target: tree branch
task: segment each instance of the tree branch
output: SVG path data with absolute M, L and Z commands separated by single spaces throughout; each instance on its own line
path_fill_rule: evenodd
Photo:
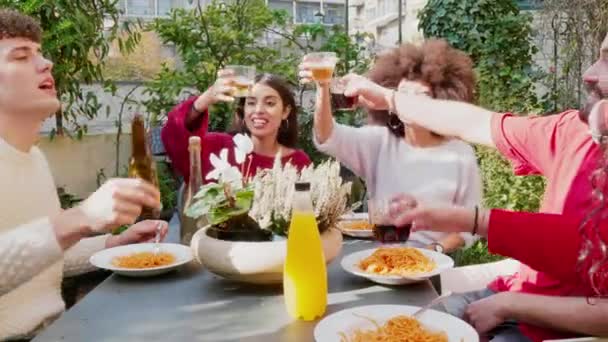
M 206 38 L 207 44 L 207 46 L 213 55 L 217 55 L 217 51 L 216 51 L 211 39 L 209 31 L 208 24 L 205 18 L 204 11 L 201 6 L 200 1 L 198 5 L 198 10 L 199 20 L 202 25 L 204 33 Z
M 299 47 L 301 50 L 306 51 L 306 47 L 299 43 L 296 38 L 291 35 L 286 34 L 269 27 L 270 28 L 266 28 L 266 31 L 272 33 L 277 34 L 282 37 L 290 41 Z

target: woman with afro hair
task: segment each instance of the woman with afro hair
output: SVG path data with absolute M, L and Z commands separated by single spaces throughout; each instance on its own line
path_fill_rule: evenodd
M 452 205 L 473 207 L 479 203 L 482 193 L 481 181 L 473 148 L 462 141 L 439 135 L 415 124 L 403 124 L 395 114 L 381 111 L 369 112 L 371 121 L 378 125 L 351 127 L 335 122 L 332 114 L 330 88 L 329 82 L 316 82 L 317 94 L 314 118 L 314 141 L 319 150 L 337 159 L 366 182 L 371 201 L 386 201 L 400 193 L 407 193 L 416 197 L 418 201 L 435 205 Z M 475 80 L 471 59 L 464 53 L 451 47 L 445 40 L 430 40 L 419 45 L 405 44 L 379 55 L 367 75 L 373 82 L 402 92 L 420 94 L 435 98 L 469 102 L 473 100 Z M 446 253 L 471 244 L 475 241 L 475 237 L 467 233 L 440 233 L 428 231 L 417 231 L 411 234 L 407 244 L 414 247 L 427 248 Z M 300 67 L 300 76 L 303 82 L 309 82 L 312 78 L 306 58 Z

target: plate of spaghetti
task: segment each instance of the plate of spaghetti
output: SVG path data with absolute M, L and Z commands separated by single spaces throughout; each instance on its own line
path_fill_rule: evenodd
M 479 342 L 479 337 L 475 330 L 467 323 L 455 317 L 445 313 L 433 310 L 428 310 L 416 319 L 411 316 L 419 307 L 403 305 L 373 305 L 351 308 L 337 312 L 326 317 L 317 324 L 314 333 L 315 341 L 320 342 L 365 342 L 369 341 L 392 342 Z
M 405 247 L 402 245 L 390 245 L 353 253 L 343 258 L 341 264 L 346 271 L 355 275 L 360 276 L 381 284 L 394 285 L 407 284 L 422 281 L 439 274 L 445 270 L 453 268 L 454 262 L 449 256 L 429 250 L 411 247 Z
M 374 236 L 373 225 L 369 222 L 368 213 L 353 213 L 355 214 L 343 215 L 338 223 L 338 227 L 344 235 L 361 238 L 370 238 Z
M 96 267 L 109 270 L 121 275 L 141 277 L 142 276 L 150 276 L 165 273 L 191 261 L 193 258 L 191 249 L 187 246 L 169 243 L 159 243 L 159 254 L 154 254 L 154 243 L 141 243 L 115 247 L 103 250 L 91 256 L 90 261 Z

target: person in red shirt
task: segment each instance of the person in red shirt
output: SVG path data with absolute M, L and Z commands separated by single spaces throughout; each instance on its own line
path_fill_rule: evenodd
M 540 213 L 518 212 L 496 209 L 479 211 L 476 218 L 475 209 L 460 207 L 430 207 L 418 205 L 413 197 L 403 194 L 393 199 L 391 213 L 395 218 L 394 224 L 400 226 L 413 223 L 412 231 L 421 229 L 451 233 L 476 231 L 479 235 L 488 239 L 488 250 L 492 253 L 513 258 L 538 271 L 543 272 L 561 281 L 585 284 L 585 291 L 589 297 L 604 296 L 608 290 L 607 278 L 608 263 L 601 261 L 597 273 L 602 276 L 596 278 L 592 286 L 590 269 L 594 263 L 580 258 L 580 252 L 585 240 L 581 232 L 581 221 L 566 215 Z M 555 327 L 556 317 L 560 317 L 559 330 L 578 331 L 593 335 L 606 336 L 605 318 L 608 313 L 608 300 L 593 298 L 594 302 L 599 302 L 603 305 L 591 305 L 575 297 L 570 298 L 551 296 L 528 295 L 520 292 L 504 291 L 495 296 L 471 304 L 464 308 L 466 317 L 481 333 L 485 333 L 509 320 L 533 323 L 540 326 Z M 598 230 L 602 241 L 608 241 L 608 221 L 600 220 Z M 587 311 L 585 319 L 579 320 L 568 319 L 569 312 L 578 312 Z M 595 253 L 600 258 L 604 257 Z
M 541 117 L 523 117 L 497 113 L 469 104 L 396 93 L 357 75 L 348 75 L 345 96 L 358 96 L 359 103 L 371 109 L 388 109 L 398 114 L 405 123 L 412 122 L 444 135 L 457 137 L 464 140 L 497 148 L 513 165 L 515 173 L 519 175 L 542 174 L 548 180 L 540 212 L 552 214 L 561 214 L 580 224 L 593 206 L 592 188 L 590 178 L 602 157 L 602 150 L 589 133 L 589 126 L 585 123 L 592 107 L 600 100 L 608 95 L 608 35 L 602 44 L 599 60 L 584 73 L 583 80 L 589 92 L 587 103 L 582 111 L 571 110 L 560 114 Z M 460 308 L 454 312 L 461 315 L 466 311 L 475 311 L 479 315 L 496 318 L 491 323 L 477 328 L 481 333 L 490 332 L 492 341 L 540 341 L 571 336 L 567 331 L 581 334 L 608 335 L 608 324 L 601 324 L 608 316 L 607 302 L 601 301 L 595 306 L 587 305 L 587 297 L 594 294 L 586 284 L 575 278 L 566 279 L 522 263 L 520 271 L 512 276 L 498 278 L 483 291 L 453 296 L 455 300 L 460 301 Z M 506 307 L 515 308 L 520 304 L 527 306 L 523 315 L 500 316 Z M 492 329 L 513 318 L 519 322 L 518 327 L 499 331 Z M 548 247 L 533 250 L 543 256 Z M 512 234 L 508 238 L 518 240 L 519 236 Z M 583 308 L 574 315 L 573 308 Z
M 296 148 L 298 135 L 297 112 L 296 102 L 287 82 L 275 75 L 264 74 L 257 76 L 249 96 L 237 103 L 234 126 L 235 133 L 245 133 L 251 137 L 253 144 L 253 151 L 243 164 L 243 176 L 248 178 L 256 174 L 259 169 L 272 168 L 276 154 L 280 151 L 283 164 L 289 162 L 300 170 L 311 163 L 306 153 Z M 216 83 L 201 95 L 192 97 L 174 107 L 168 115 L 168 119 L 162 130 L 161 137 L 166 150 L 176 170 L 187 182 L 189 178 L 189 163 L 188 140 L 190 136 L 199 136 L 201 140 L 201 168 L 204 182 L 212 181 L 205 176 L 214 169 L 209 159 L 211 154 L 219 155 L 221 150 L 225 148 L 229 150 L 229 161 L 232 165 L 239 166 L 235 161 L 233 135 L 228 133 L 208 132 L 209 118 L 208 107 L 219 102 L 234 102 L 235 100 L 231 95 L 235 89 L 231 84 L 232 70 L 221 70 Z

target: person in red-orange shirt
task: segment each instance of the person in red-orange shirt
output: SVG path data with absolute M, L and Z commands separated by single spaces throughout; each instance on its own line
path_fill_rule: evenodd
M 513 164 L 515 173 L 519 175 L 543 174 L 548 181 L 540 212 L 552 214 L 562 214 L 577 225 L 581 223 L 593 205 L 592 189 L 590 178 L 602 156 L 602 149 L 593 139 L 586 121 L 592 107 L 600 100 L 608 96 L 608 35 L 602 45 L 599 60 L 584 73 L 583 80 L 589 92 L 586 107 L 580 111 L 572 110 L 559 114 L 541 117 L 521 117 L 493 112 L 473 105 L 444 100 L 436 100 L 413 95 L 400 94 L 380 86 L 358 75 L 347 76 L 346 96 L 358 96 L 359 103 L 371 109 L 388 109 L 397 113 L 404 123 L 412 122 L 443 135 L 454 136 L 467 141 L 494 147 Z M 460 307 L 450 311 L 461 316 L 464 312 L 473 310 L 479 314 L 496 318 L 489 324 L 475 326 L 482 333 L 488 333 L 492 341 L 538 341 L 567 337 L 577 334 L 608 335 L 608 325 L 604 323 L 608 315 L 608 302 L 599 301 L 599 305 L 587 306 L 587 296 L 593 295 L 589 287 L 579 279 L 559 277 L 552 273 L 537 269 L 538 265 L 527 265 L 522 263 L 520 271 L 512 276 L 498 278 L 483 291 L 454 296 L 454 301 L 460 301 Z M 521 303 L 526 304 L 526 312 L 513 313 L 509 316 L 501 315 L 507 306 L 513 310 Z M 515 319 L 519 324 L 504 330 L 495 330 L 500 324 Z M 538 247 L 536 251 L 541 256 L 550 245 L 545 248 Z M 546 238 L 550 241 L 561 231 L 556 231 Z
M 407 195 L 400 195 L 393 199 L 391 213 L 395 218 L 394 224 L 400 226 L 413 223 L 413 231 L 421 229 L 444 232 L 474 232 L 488 239 L 488 249 L 491 253 L 510 257 L 563 282 L 582 284 L 583 291 L 589 296 L 605 295 L 608 290 L 608 264 L 598 250 L 586 249 L 583 241 L 593 241 L 597 238 L 608 242 L 608 221 L 599 220 L 596 228 L 599 236 L 595 237 L 591 235 L 584 237 L 581 233 L 581 221 L 565 215 L 540 213 L 519 212 L 495 209 L 489 210 L 479 210 L 476 215 L 475 209 L 460 207 L 430 207 L 417 204 L 414 198 Z M 486 333 L 508 320 L 513 320 L 532 323 L 541 326 L 555 326 L 565 330 L 565 325 L 557 326 L 555 317 L 564 317 L 570 331 L 585 331 L 590 334 L 603 336 L 604 320 L 608 312 L 608 303 L 603 299 L 592 299 L 603 304 L 590 306 L 576 297 L 567 298 L 563 297 L 530 295 L 504 290 L 497 295 L 480 300 L 462 308 L 469 321 L 482 333 Z M 592 317 L 592 319 L 568 320 L 566 311 L 578 312 L 587 311 L 586 318 Z M 588 250 L 593 256 L 582 259 L 581 250 Z M 598 268 L 592 274 L 591 269 L 596 263 Z M 491 289 L 471 294 L 488 293 Z M 595 241 L 595 245 L 599 247 L 599 243 Z
M 300 170 L 311 163 L 306 153 L 296 148 L 298 137 L 297 110 L 295 99 L 286 81 L 276 75 L 265 74 L 257 77 L 249 95 L 237 105 L 234 127 L 235 133 L 244 133 L 251 137 L 253 144 L 253 151 L 240 169 L 246 174 L 242 175 L 247 178 L 255 175 L 259 169 L 272 168 L 276 154 L 280 151 L 283 164 L 289 162 Z M 165 149 L 177 171 L 187 183 L 189 176 L 188 138 L 192 136 L 199 136 L 201 140 L 201 165 L 203 180 L 206 183 L 212 180 L 206 177 L 213 169 L 210 159 L 211 154 L 220 155 L 220 151 L 225 148 L 229 150 L 229 163 L 238 167 L 233 151 L 235 145 L 232 134 L 215 132 L 208 132 L 209 116 L 208 107 L 219 102 L 235 102 L 234 98 L 230 95 L 234 90 L 230 79 L 232 75 L 232 70 L 220 70 L 218 79 L 215 84 L 199 96 L 193 96 L 175 107 L 168 115 L 168 119 L 162 130 L 161 136 Z

